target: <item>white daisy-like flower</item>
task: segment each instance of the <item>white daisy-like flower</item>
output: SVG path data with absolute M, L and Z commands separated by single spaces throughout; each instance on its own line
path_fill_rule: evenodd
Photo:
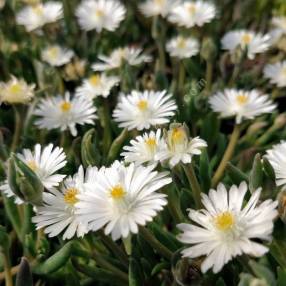
M 148 0 L 143 3 L 139 5 L 139 8 L 142 13 L 147 17 L 151 17 L 158 16 L 166 17 L 179 3 L 179 1 L 171 0 Z
M 92 100 L 82 97 L 75 97 L 71 98 L 69 93 L 67 92 L 64 97 L 60 96 L 53 97 L 49 97 L 41 100 L 34 112 L 34 114 L 40 117 L 36 120 L 35 124 L 41 129 L 46 129 L 50 130 L 53 129 L 58 128 L 62 131 L 69 129 L 72 135 L 75 136 L 77 135 L 76 124 L 82 125 L 87 124 L 94 124 L 94 119 L 97 119 L 96 113 L 96 109 L 93 104 Z
M 118 84 L 120 80 L 119 77 L 113 76 L 108 76 L 104 74 L 94 74 L 88 78 L 83 81 L 82 85 L 77 88 L 76 91 L 76 96 L 84 96 L 93 99 L 98 96 L 101 96 L 106 98 L 108 97 L 110 93 L 112 88 Z
M 67 178 L 59 189 L 55 189 L 50 193 L 46 194 L 43 198 L 43 206 L 37 207 L 36 210 L 36 215 L 32 218 L 32 222 L 36 224 L 36 229 L 45 228 L 44 231 L 49 237 L 53 237 L 63 233 L 63 239 L 70 239 L 76 235 L 77 237 L 81 237 L 88 232 L 87 222 L 83 221 L 80 221 L 75 211 L 75 205 L 78 201 L 78 195 L 85 193 L 86 189 L 85 186 L 88 182 L 89 172 L 93 174 L 97 172 L 97 168 L 88 168 L 86 172 L 86 177 L 85 177 L 83 168 L 81 166 L 77 173 L 72 177 Z
M 214 273 L 218 273 L 223 267 L 226 264 L 236 256 L 244 254 L 259 257 L 268 252 L 268 248 L 261 243 L 256 241 L 256 239 L 270 241 L 274 225 L 273 221 L 278 214 L 276 209 L 278 201 L 267 200 L 259 204 L 259 200 L 261 188 L 254 192 L 246 205 L 243 204 L 245 195 L 247 191 L 247 184 L 243 181 L 239 186 L 233 185 L 228 192 L 223 184 L 219 184 L 216 190 L 210 190 L 209 195 L 202 194 L 202 202 L 205 208 L 202 210 L 189 210 L 189 218 L 196 224 L 179 224 L 178 227 L 182 232 L 178 237 L 181 242 L 192 245 L 181 252 L 183 256 L 193 258 L 207 255 L 200 268 L 204 274 L 211 267 Z
M 46 24 L 55 22 L 63 17 L 63 3 L 53 1 L 49 1 L 42 4 L 41 3 L 24 7 L 21 11 L 17 13 L 16 18 L 17 23 L 24 26 L 28 32 L 35 30 L 42 27 Z
M 62 47 L 58 45 L 51 45 L 44 49 L 41 54 L 42 60 L 46 62 L 52 66 L 61 66 L 66 64 L 69 63 L 74 55 L 74 53 L 72 50 L 65 48 Z
M 282 142 L 273 146 L 271 150 L 267 150 L 266 158 L 268 159 L 272 166 L 274 170 L 276 178 L 276 182 L 277 186 L 281 186 L 284 191 L 286 188 L 286 142 L 282 140 Z
M 149 62 L 153 59 L 148 55 L 143 54 L 141 48 L 129 47 L 126 47 L 122 48 L 118 48 L 113 51 L 109 56 L 101 55 L 97 56 L 101 62 L 96 63 L 92 65 L 92 69 L 95 71 L 102 71 L 116 69 L 120 68 L 125 63 L 126 63 L 131 66 L 136 66 L 146 62 Z
M 168 18 L 169 21 L 183 27 L 190 28 L 196 26 L 202 27 L 205 23 L 209 23 L 216 15 L 216 7 L 211 3 L 198 0 L 200 1 L 185 1 L 179 5 L 173 8 Z
M 279 40 L 282 36 L 286 35 L 286 17 L 284 16 L 276 16 L 278 17 L 273 17 L 271 21 L 273 28 L 270 32 L 271 38 L 271 42 L 274 43 Z
M 178 36 L 174 38 L 167 42 L 166 47 L 167 52 L 173 57 L 176 57 L 180 59 L 189 58 L 193 56 L 198 54 L 199 50 L 199 42 L 195 39 L 191 37 L 188 37 Z
M 271 45 L 270 40 L 270 35 L 266 34 L 264 35 L 260 33 L 254 33 L 253 31 L 245 30 L 238 30 L 236 31 L 231 31 L 225 34 L 221 40 L 222 44 L 222 48 L 231 52 L 233 52 L 238 48 L 242 49 L 243 50 L 247 49 L 247 57 L 250 59 L 254 59 L 255 55 L 261 53 L 262 53 L 269 49 L 270 45 Z
M 18 158 L 24 162 L 38 177 L 42 183 L 45 188 L 50 191 L 60 183 L 66 176 L 61 174 L 56 173 L 65 166 L 67 162 L 65 152 L 64 154 L 63 148 L 57 147 L 54 148 L 53 144 L 49 144 L 49 145 L 43 148 L 40 144 L 36 144 L 33 151 L 29 149 L 24 149 L 22 153 L 17 154 Z M 14 194 L 10 188 L 7 179 L 1 187 L 0 185 L 0 190 L 4 192 L 8 198 L 14 196 Z M 23 203 L 22 199 L 15 197 L 15 203 L 19 204 Z
M 142 136 L 140 135 L 130 141 L 130 146 L 124 146 L 123 148 L 124 152 L 121 153 L 121 156 L 123 156 L 125 161 L 129 163 L 133 162 L 137 165 L 140 165 L 146 163 L 151 164 L 155 163 L 155 156 L 159 149 L 161 144 L 163 144 L 163 141 L 161 137 L 161 129 L 158 129 L 156 132 L 152 131 L 148 133 L 144 133 Z
M 160 145 L 160 147 L 155 156 L 155 160 L 163 162 L 167 160 L 171 168 L 181 162 L 185 164 L 191 163 L 193 155 L 201 155 L 201 149 L 207 147 L 207 143 L 203 140 L 198 137 L 192 138 L 189 137 L 189 133 L 186 126 L 178 124 L 174 124 L 165 135 L 164 142 L 165 143 Z
M 124 6 L 119 1 L 111 0 L 85 0 L 76 8 L 76 15 L 78 19 L 79 24 L 82 30 L 89 31 L 94 29 L 99 33 L 105 29 L 109 31 L 115 31 L 118 27 L 121 21 L 125 18 L 126 10 Z
M 269 99 L 268 95 L 262 94 L 259 91 L 255 90 L 248 91 L 244 90 L 230 89 L 225 89 L 223 92 L 219 92 L 212 96 L 209 100 L 210 105 L 214 112 L 219 112 L 221 117 L 230 117 L 235 116 L 237 124 L 241 123 L 243 119 L 252 119 L 255 117 L 265 113 L 271 113 L 277 106 Z
M 28 85 L 24 80 L 20 79 L 20 80 L 13 76 L 11 76 L 11 80 L 6 83 L 2 82 L 0 82 L 0 104 L 3 102 L 10 104 L 25 104 L 29 102 L 34 96 L 34 94 L 35 84 Z
M 130 95 L 121 95 L 118 103 L 116 108 L 113 113 L 113 117 L 115 121 L 119 123 L 119 127 L 123 127 L 129 130 L 135 129 L 139 130 L 148 129 L 152 126 L 165 124 L 169 122 L 169 118 L 175 115 L 175 111 L 177 107 L 174 100 L 171 99 L 171 94 L 167 94 L 167 91 L 147 91 L 142 92 L 138 91 L 132 91 Z
M 157 212 L 162 210 L 167 203 L 166 195 L 158 192 L 157 191 L 171 182 L 167 172 L 158 172 L 153 170 L 154 166 L 145 167 L 143 166 L 136 166 L 132 163 L 127 167 L 121 164 L 117 163 L 108 168 L 103 168 L 99 170 L 96 180 L 90 186 L 90 190 L 78 195 L 79 202 L 76 204 L 77 212 L 81 221 L 87 222 L 89 229 L 96 231 L 104 227 L 105 234 L 111 234 L 114 241 L 122 237 L 126 238 L 129 234 L 138 232 L 138 225 L 144 225 L 156 216 Z
M 274 64 L 270 64 L 266 65 L 263 72 L 265 77 L 270 80 L 271 83 L 276 85 L 279 87 L 285 87 L 286 85 L 286 61 L 281 61 L 283 62 L 278 62 Z

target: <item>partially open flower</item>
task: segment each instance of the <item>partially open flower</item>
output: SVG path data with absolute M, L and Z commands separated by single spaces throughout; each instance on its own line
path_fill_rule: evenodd
M 3 102 L 10 104 L 27 104 L 34 96 L 34 92 L 35 84 L 28 85 L 24 80 L 20 79 L 20 80 L 13 76 L 11 76 L 11 80 L 6 83 L 0 83 L 0 104 Z
M 23 25 L 24 25 L 27 31 L 29 32 L 34 30 L 38 28 L 40 28 L 46 24 L 55 22 L 63 17 L 63 7 L 62 3 L 53 1 L 49 1 L 42 4 L 40 3 L 32 5 L 29 5 L 22 9 L 16 16 L 16 20 L 18 24 Z
M 286 61 L 281 61 L 283 62 L 278 62 L 274 64 L 269 64 L 265 66 L 264 71 L 264 76 L 268 79 L 269 79 L 271 83 L 276 85 L 279 87 L 285 87 L 286 85 Z
M 139 9 L 140 7 L 141 12 L 147 17 L 151 17 L 161 15 L 159 16 L 166 17 L 179 3 L 179 1 L 173 0 L 146 0 L 144 3 L 140 4 Z
M 62 46 L 57 45 L 53 45 L 48 47 L 43 50 L 41 56 L 42 56 L 42 60 L 46 62 L 52 66 L 61 66 L 66 64 L 69 63 L 74 55 L 74 53 L 72 50 L 65 48 L 60 47 Z

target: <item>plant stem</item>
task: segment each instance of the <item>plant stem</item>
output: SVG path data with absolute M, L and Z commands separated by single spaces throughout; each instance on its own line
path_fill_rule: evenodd
M 207 62 L 206 71 L 206 91 L 210 91 L 211 89 L 212 84 L 213 70 L 213 64 L 212 62 L 208 60 Z
M 22 129 L 22 127 L 21 129 L 22 123 L 20 111 L 18 106 L 13 105 L 15 120 L 15 125 L 13 137 L 11 147 L 11 152 L 14 152 L 17 148 L 19 141 Z
M 2 257 L 4 265 L 5 284 L 7 286 L 13 286 L 13 282 L 11 270 L 10 259 L 9 255 L 8 250 L 3 250 L 2 255 Z
M 201 193 L 202 193 L 200 185 L 198 181 L 194 170 L 192 164 L 188 164 L 187 166 L 183 164 L 183 168 L 187 177 L 192 190 L 192 192 L 195 202 L 196 206 L 198 209 L 202 207 L 201 198 Z
M 123 263 L 123 265 L 128 267 L 128 257 L 122 249 L 108 236 L 104 234 L 105 233 L 101 230 L 98 231 L 100 237 L 103 242 L 107 247 L 107 248 L 113 252 L 115 256 L 117 256 L 119 260 Z
M 171 260 L 173 254 L 172 253 L 170 250 L 159 242 L 148 229 L 142 226 L 140 226 L 139 229 L 140 233 L 143 237 L 147 243 L 148 243 L 156 250 L 162 255 L 169 260 Z
M 107 154 L 110 147 L 112 138 L 111 137 L 110 119 L 109 108 L 107 99 L 104 98 L 103 101 L 102 113 L 101 114 L 102 118 L 101 122 L 103 129 L 103 150 L 105 155 Z
M 212 180 L 212 187 L 215 187 L 218 183 L 223 175 L 228 162 L 231 158 L 235 149 L 237 141 L 238 141 L 240 134 L 240 125 L 235 125 L 235 126 L 231 135 L 229 143 L 221 161 L 216 171 Z
M 93 257 L 96 261 L 98 265 L 108 270 L 109 270 L 119 277 L 123 280 L 127 282 L 128 282 L 128 275 L 114 266 L 106 260 L 95 250 L 93 250 Z

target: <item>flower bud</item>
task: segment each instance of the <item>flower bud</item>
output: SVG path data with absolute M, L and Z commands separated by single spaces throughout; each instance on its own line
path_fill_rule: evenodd
M 44 188 L 39 178 L 27 165 L 14 155 L 9 159 L 8 168 L 8 179 L 9 185 L 14 194 L 19 197 L 23 200 L 29 203 L 36 205 L 40 205 L 42 202 L 42 195 Z
M 273 124 L 276 129 L 279 129 L 285 126 L 286 122 L 286 114 L 284 113 L 280 114 L 276 117 L 276 118 L 274 122 L 274 124 Z
M 279 193 L 277 198 L 278 202 L 278 212 L 281 219 L 285 224 L 286 222 L 286 190 L 284 190 Z
M 95 142 L 95 137 L 94 139 L 95 130 L 93 129 L 91 129 L 85 133 L 82 140 L 81 147 L 81 155 L 82 161 L 85 167 L 92 165 L 90 166 L 98 165 L 100 160 L 100 153 L 97 149 Z
M 213 61 L 215 58 L 217 54 L 217 48 L 214 42 L 211 38 L 207 37 L 208 38 L 204 38 L 203 40 L 201 49 L 200 54 L 203 59 L 207 61 Z

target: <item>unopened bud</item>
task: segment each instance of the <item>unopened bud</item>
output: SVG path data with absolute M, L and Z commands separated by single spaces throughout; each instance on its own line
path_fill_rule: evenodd
M 277 198 L 278 202 L 278 212 L 281 219 L 285 224 L 286 222 L 286 190 L 284 190 L 279 193 Z
M 22 161 L 14 155 L 9 159 L 8 168 L 8 179 L 9 185 L 14 194 L 19 197 L 23 200 L 29 203 L 36 205 L 40 205 L 42 202 L 42 195 L 44 188 L 40 180 L 36 174 Z
M 276 127 L 276 129 L 279 129 L 285 126 L 286 122 L 286 114 L 284 113 L 280 114 L 276 117 L 276 118 L 274 122 L 274 127 Z
M 207 61 L 213 61 L 215 58 L 217 54 L 217 48 L 214 42 L 211 38 L 208 37 L 203 39 L 202 45 L 200 53 L 202 58 Z

